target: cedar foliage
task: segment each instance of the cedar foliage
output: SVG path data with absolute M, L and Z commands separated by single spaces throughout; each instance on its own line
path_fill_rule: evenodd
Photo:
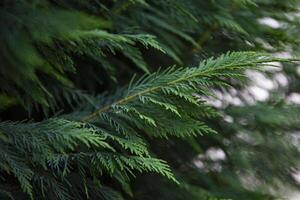
M 295 65 L 297 59 L 277 57 L 274 53 L 287 52 L 297 57 L 299 45 L 299 0 L 210 0 L 206 1 L 188 0 L 102 0 L 89 1 L 73 0 L 5 0 L 0 3 L 0 38 L 1 42 L 0 93 L 1 112 L 0 133 L 0 199 L 49 199 L 54 200 L 87 199 L 119 200 L 124 199 L 206 199 L 212 197 L 238 199 L 272 199 L 277 196 L 270 190 L 284 185 L 291 188 L 300 187 L 292 176 L 299 168 L 299 148 L 291 143 L 291 136 L 300 129 L 299 106 L 286 103 L 285 97 L 300 90 Z M 251 97 L 243 95 L 250 83 L 245 74 L 245 70 L 263 70 L 276 62 L 283 63 L 281 73 L 289 77 L 290 83 L 273 91 L 271 97 L 263 102 L 251 102 Z M 224 101 L 221 107 L 211 103 L 220 93 L 239 99 L 240 105 Z M 223 149 L 226 160 L 211 160 L 205 153 L 213 148 Z M 265 24 L 260 20 L 267 17 L 277 21 L 281 26 L 273 27 Z M 265 71 L 266 75 L 271 78 L 276 76 L 276 72 Z

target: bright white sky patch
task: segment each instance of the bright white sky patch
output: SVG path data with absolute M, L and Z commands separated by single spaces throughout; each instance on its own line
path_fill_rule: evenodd
M 282 73 L 279 73 L 275 74 L 274 78 L 277 82 L 279 84 L 284 87 L 288 85 L 288 80 L 286 76 Z
M 295 104 L 300 104 L 300 94 L 298 93 L 291 93 L 287 98 L 287 102 Z
M 297 74 L 300 75 L 300 66 L 298 66 L 297 69 Z
M 223 160 L 227 159 L 226 158 L 225 152 L 222 149 L 218 148 L 209 148 L 206 152 L 206 156 L 210 159 L 214 161 Z
M 273 72 L 277 72 L 282 70 L 282 63 L 278 62 L 270 62 L 268 66 L 267 64 L 264 68 L 266 71 Z
M 300 198 L 300 193 L 295 193 L 288 199 L 293 200 L 299 200 Z
M 246 73 L 247 76 L 250 77 L 251 80 L 258 86 L 262 88 L 267 90 L 271 90 L 274 89 L 275 86 L 273 82 L 262 73 L 257 71 L 251 70 L 247 70 Z
M 284 58 L 293 58 L 293 57 L 290 52 L 282 52 L 278 53 L 275 53 L 274 55 L 275 57 Z
M 281 24 L 276 20 L 272 18 L 268 17 L 263 18 L 259 19 L 259 21 L 261 24 L 269 26 L 273 28 L 280 28 Z
M 259 101 L 263 101 L 267 100 L 269 96 L 269 92 L 266 90 L 262 88 L 255 86 L 250 86 L 249 88 L 249 92 L 253 95 L 255 99 Z

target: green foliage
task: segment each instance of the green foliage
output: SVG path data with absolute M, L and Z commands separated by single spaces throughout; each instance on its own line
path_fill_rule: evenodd
M 166 137 L 172 135 L 183 138 L 205 133 L 215 133 L 200 120 L 204 115 L 200 113 L 207 105 L 202 101 L 197 101 L 195 93 L 208 95 L 208 86 L 226 86 L 226 82 L 219 77 L 241 77 L 239 71 L 248 68 L 255 68 L 260 65 L 275 61 L 290 61 L 285 59 L 276 59 L 268 55 L 251 52 L 243 53 L 229 53 L 216 59 L 208 59 L 195 68 L 169 68 L 161 72 L 153 73 L 133 82 L 125 89 L 112 96 L 104 96 L 97 100 L 103 102 L 98 104 L 100 108 L 80 120 L 96 124 L 77 122 L 56 118 L 49 119 L 38 123 L 17 123 L 3 122 L 1 126 L 2 140 L 1 169 L 7 173 L 15 176 L 18 180 L 23 191 L 33 198 L 33 189 L 31 181 L 35 179 L 35 190 L 44 191 L 42 179 L 52 177 L 60 180 L 61 186 L 60 190 L 64 191 L 64 199 L 72 198 L 72 194 L 65 185 L 70 183 L 69 177 L 77 169 L 83 176 L 83 180 L 88 179 L 84 175 L 88 173 L 94 179 L 106 173 L 113 177 L 115 173 L 123 173 L 127 177 L 135 170 L 142 172 L 147 171 L 159 173 L 177 182 L 171 172 L 169 167 L 164 161 L 150 157 L 149 151 L 138 130 L 155 137 Z M 205 115 L 214 115 L 216 112 L 207 108 Z M 66 117 L 72 118 L 72 113 Z M 126 95 L 119 98 L 121 93 Z M 35 171 L 36 167 L 40 170 Z M 39 177 L 41 172 L 43 176 Z M 34 166 L 33 170 L 30 166 Z
M 300 148 L 290 142 L 299 129 L 299 106 L 288 104 L 285 98 L 292 93 L 299 93 L 297 68 L 293 65 L 298 59 L 278 58 L 272 54 L 285 52 L 297 56 L 299 48 L 299 0 L 209 0 L 205 1 L 191 0 L 116 0 L 112 1 L 52 0 L 4 0 L 0 5 L 0 57 L 2 62 L 0 68 L 0 199 L 48 199 L 54 200 L 89 199 L 119 200 L 128 199 L 200 199 L 219 198 L 242 199 L 273 199 L 274 194 L 269 191 L 284 185 L 291 188 L 300 186 L 292 177 L 299 169 Z M 245 94 L 251 82 L 244 74 L 244 70 L 263 70 L 278 62 L 282 63 L 281 75 L 271 71 L 264 74 L 274 81 L 278 75 L 289 77 L 287 85 L 276 89 L 265 102 L 250 101 L 251 97 Z M 221 150 L 226 156 L 222 159 L 212 159 L 208 152 L 215 149 Z M 240 101 L 239 105 L 221 99 L 227 95 Z M 276 21 L 275 26 L 264 23 L 266 19 Z M 215 105 L 213 101 L 219 101 L 222 105 Z
M 113 177 L 120 172 L 126 177 L 131 174 L 136 170 L 140 172 L 151 171 L 159 173 L 175 181 L 168 166 L 164 161 L 150 157 L 148 150 L 143 142 L 138 139 L 124 138 L 120 136 L 112 134 L 102 129 L 86 124 L 57 118 L 53 118 L 39 123 L 23 123 L 1 122 L 1 170 L 16 177 L 21 187 L 22 191 L 26 193 L 32 198 L 36 195 L 42 192 L 43 198 L 47 198 L 46 192 L 54 191 L 54 187 L 60 187 L 58 192 L 63 191 L 61 194 L 57 193 L 57 199 L 70 199 L 72 195 L 70 186 L 78 184 L 85 184 L 82 189 L 91 187 L 95 184 L 100 184 L 98 178 L 104 173 Z M 79 174 L 81 178 L 78 183 L 72 183 L 71 177 L 74 172 Z M 85 195 L 89 195 L 88 189 Z M 91 178 L 96 180 L 87 181 Z M 125 151 L 129 148 L 130 152 Z M 89 184 L 86 182 L 95 182 Z

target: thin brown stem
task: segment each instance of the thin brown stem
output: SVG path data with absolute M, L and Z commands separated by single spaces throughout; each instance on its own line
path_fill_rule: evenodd
M 216 24 L 215 24 L 210 27 L 202 34 L 200 36 L 197 40 L 198 47 L 197 45 L 192 51 L 194 53 L 199 53 L 203 48 L 203 44 L 207 41 L 208 41 L 211 35 L 214 31 L 218 29 L 218 25 Z

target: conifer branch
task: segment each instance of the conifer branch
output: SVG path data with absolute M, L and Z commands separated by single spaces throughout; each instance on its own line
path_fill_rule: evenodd
M 279 59 L 267 54 L 251 52 L 235 52 L 208 59 L 193 67 L 172 67 L 152 73 L 148 66 L 166 65 L 162 61 L 170 59 L 179 63 L 189 62 L 191 54 L 204 52 L 204 46 L 213 35 L 222 45 L 213 42 L 208 45 L 207 53 L 223 52 L 229 49 L 250 49 L 254 51 L 281 52 L 285 50 L 290 53 L 300 47 L 297 32 L 299 25 L 298 9 L 300 0 L 272 1 L 236 0 L 213 1 L 179 0 L 148 0 L 80 1 L 76 0 L 42 1 L 27 1 L 12 0 L 2 2 L 0 10 L 1 41 L 0 98 L 1 121 L 0 126 L 0 199 L 44 199 L 59 200 L 84 199 L 123 200 L 122 194 L 138 195 L 141 191 L 131 191 L 131 178 L 140 173 L 152 172 L 161 176 L 151 177 L 150 189 L 159 191 L 163 199 L 170 196 L 185 197 L 190 200 L 205 199 L 202 189 L 208 187 L 206 195 L 213 191 L 208 188 L 217 188 L 220 195 L 224 194 L 223 186 L 200 171 L 196 163 L 200 159 L 206 170 L 215 170 L 214 162 L 203 160 L 207 150 L 213 146 L 224 150 L 226 162 L 218 163 L 222 168 L 222 183 L 226 183 L 226 197 L 235 197 L 239 194 L 252 194 L 249 199 L 255 199 L 262 196 L 244 188 L 236 171 L 246 169 L 262 182 L 276 180 L 288 182 L 291 178 L 291 170 L 299 166 L 299 151 L 291 147 L 286 132 L 299 132 L 299 108 L 281 103 L 269 106 L 269 102 L 247 106 L 246 100 L 242 99 L 244 87 L 228 90 L 224 87 L 239 85 L 239 81 L 245 78 L 244 69 L 258 69 L 275 61 L 282 62 L 299 61 L 295 59 Z M 214 95 L 233 95 L 244 104 L 239 108 L 232 106 L 220 109 L 207 100 Z M 275 28 L 267 26 L 260 21 L 264 16 L 279 21 L 280 27 Z M 24 109 L 18 106 L 23 106 L 32 118 L 40 120 L 14 122 L 8 120 L 23 118 Z M 139 79 L 127 80 L 134 70 L 147 74 Z M 120 83 L 130 82 L 127 88 L 115 83 L 116 77 L 121 77 Z M 285 70 L 284 74 L 293 73 L 291 84 L 297 83 L 292 70 Z M 117 91 L 111 94 L 105 92 L 94 95 L 100 86 L 103 91 Z M 51 116 L 59 110 L 66 110 L 67 114 Z M 143 175 L 142 193 L 148 189 Z M 169 186 L 169 182 L 177 183 L 180 179 L 180 186 Z M 162 175 L 170 181 L 158 182 Z M 238 137 L 242 133 L 251 137 Z M 217 34 L 213 34 L 217 29 L 223 29 Z M 229 120 L 225 124 L 225 114 Z M 163 138 L 163 148 L 159 145 Z M 245 156 L 244 151 L 252 153 Z M 205 138 L 196 137 L 205 134 Z M 136 195 L 134 199 L 143 199 Z
M 223 70 L 232 70 L 233 68 L 238 69 L 243 69 L 248 67 L 251 68 L 255 67 L 259 64 L 265 64 L 271 62 L 286 62 L 297 61 L 297 59 L 287 59 L 275 58 L 270 55 L 266 54 L 261 54 L 253 52 L 237 52 L 233 53 L 228 53 L 223 55 L 216 59 L 211 59 L 201 62 L 205 64 L 200 64 L 198 68 L 197 67 L 193 68 L 189 68 L 186 70 L 182 70 L 182 77 L 177 77 L 173 80 L 164 83 L 164 84 L 152 87 L 146 89 L 125 97 L 121 99 L 103 107 L 95 111 L 82 119 L 83 122 L 87 122 L 91 120 L 96 117 L 99 113 L 108 111 L 113 105 L 118 105 L 125 104 L 129 102 L 142 95 L 148 94 L 159 90 L 164 87 L 169 86 L 173 87 L 177 84 L 191 80 L 195 78 L 200 77 L 213 76 L 215 72 Z M 242 60 L 242 62 L 236 62 L 235 58 Z M 189 74 L 186 77 L 185 74 Z

